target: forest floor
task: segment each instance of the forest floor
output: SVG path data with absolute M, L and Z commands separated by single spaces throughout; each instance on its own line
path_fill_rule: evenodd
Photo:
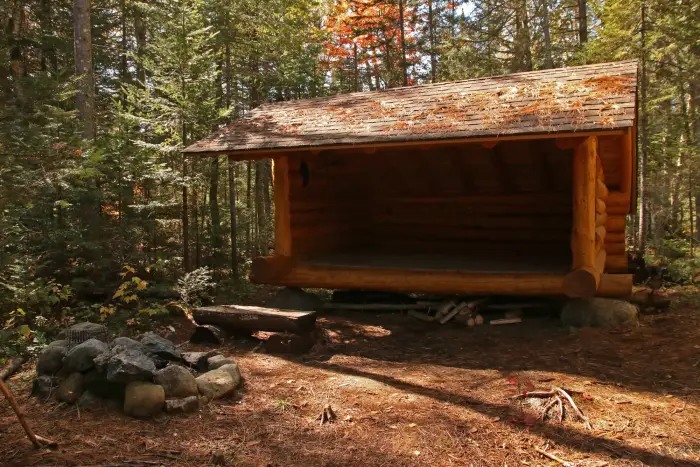
M 555 320 L 533 319 L 511 326 L 483 326 L 471 329 L 427 324 L 399 314 L 346 313 L 326 315 L 319 319 L 328 339 L 304 356 L 286 357 L 253 352 L 254 343 L 229 345 L 220 350 L 238 361 L 246 383 L 235 397 L 213 402 L 192 416 L 164 416 L 144 422 L 110 411 L 80 411 L 28 398 L 31 368 L 9 380 L 37 433 L 58 441 L 59 449 L 33 451 L 5 402 L 0 405 L 0 466 L 89 466 L 121 465 L 208 466 L 213 452 L 223 452 L 230 466 L 436 466 L 559 465 L 536 451 L 538 447 L 575 466 L 700 465 L 700 297 L 681 294 L 667 313 L 643 316 L 641 327 L 626 331 L 584 329 L 574 333 L 560 327 Z M 539 421 L 538 409 L 511 398 L 516 393 L 533 389 L 549 390 L 553 385 L 567 389 L 594 426 L 588 431 L 576 417 Z M 328 403 L 338 416 L 337 422 L 321 425 L 316 418 Z

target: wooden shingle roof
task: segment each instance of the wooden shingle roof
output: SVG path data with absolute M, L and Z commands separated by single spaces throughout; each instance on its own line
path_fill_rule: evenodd
M 637 66 L 634 60 L 546 70 L 444 83 L 431 84 L 310 99 L 265 104 L 253 110 L 245 117 L 185 149 L 185 153 L 218 153 L 327 146 L 372 144 L 424 140 L 430 140 L 621 129 L 632 127 L 635 117 Z

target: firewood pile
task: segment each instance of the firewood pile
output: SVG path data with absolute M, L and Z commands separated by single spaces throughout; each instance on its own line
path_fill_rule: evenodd
M 437 322 L 441 324 L 445 324 L 451 321 L 463 325 L 470 327 L 481 325 L 484 323 L 484 317 L 480 314 L 481 306 L 485 303 L 486 299 L 479 299 L 475 300 L 445 300 L 435 307 L 430 307 L 424 312 L 416 310 L 409 310 L 408 315 L 427 322 Z

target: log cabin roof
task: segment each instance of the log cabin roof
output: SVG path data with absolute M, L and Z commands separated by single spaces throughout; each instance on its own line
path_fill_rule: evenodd
M 186 153 L 217 153 L 391 143 L 421 140 L 436 140 L 579 132 L 623 129 L 632 127 L 635 121 L 637 66 L 635 60 L 519 73 L 508 75 L 339 95 L 327 97 L 263 104 L 241 119 L 184 149 Z

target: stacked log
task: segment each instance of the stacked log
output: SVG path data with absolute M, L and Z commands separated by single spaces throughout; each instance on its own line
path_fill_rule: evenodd
M 463 301 L 446 300 L 436 307 L 433 315 L 429 313 L 409 312 L 410 316 L 426 321 L 436 321 L 441 324 L 445 324 L 451 321 L 470 327 L 483 324 L 484 320 L 482 316 L 478 313 L 479 307 L 485 300 L 480 298 L 479 300 Z

